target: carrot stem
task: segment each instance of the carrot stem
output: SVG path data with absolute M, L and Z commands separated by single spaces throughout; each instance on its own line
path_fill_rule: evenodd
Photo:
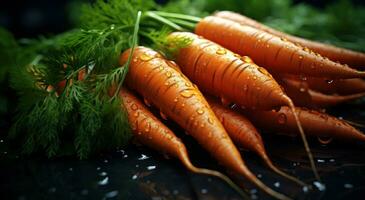
M 158 15 L 163 17 L 179 19 L 186 20 L 197 23 L 197 22 L 201 21 L 201 18 L 199 17 L 188 15 L 177 13 L 171 13 L 159 11 L 150 11 L 153 12 Z
M 175 30 L 181 31 L 185 30 L 185 29 L 171 21 L 165 18 L 160 16 L 153 12 L 149 11 L 148 11 L 144 14 L 147 16 L 158 21 L 162 22 L 164 24 L 169 26 Z

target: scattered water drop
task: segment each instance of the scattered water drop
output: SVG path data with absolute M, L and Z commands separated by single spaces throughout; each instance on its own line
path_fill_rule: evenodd
M 328 161 L 332 162 L 335 162 L 335 159 L 331 159 Z
M 117 197 L 116 196 L 120 193 L 116 190 L 108 192 L 105 194 L 105 199 Z
M 108 163 L 108 160 L 106 159 L 105 158 L 104 163 Z
M 207 194 L 208 190 L 204 188 L 202 189 L 201 190 L 202 195 L 203 194 Z
M 166 75 L 169 79 L 172 75 L 172 74 L 169 70 L 167 73 L 166 71 Z
M 285 124 L 287 122 L 287 118 L 285 114 L 284 113 L 280 113 L 277 118 L 277 122 L 280 124 Z
M 210 118 L 208 118 L 208 123 L 213 124 L 214 123 L 212 119 Z
M 197 111 L 196 112 L 201 115 L 202 113 L 203 115 L 204 111 L 203 109 L 197 109 Z
M 250 57 L 246 56 L 242 56 L 241 59 L 243 61 L 247 63 L 253 63 L 252 59 Z
M 96 170 L 98 171 L 102 168 L 99 167 L 97 167 Z
M 3 140 L 0 140 L 0 143 L 3 143 Z
M 153 56 L 146 53 L 145 53 L 141 55 L 140 58 L 142 61 L 148 61 L 152 59 L 153 57 Z
M 332 137 L 325 137 L 321 136 L 323 137 L 317 137 L 317 139 L 322 145 L 326 145 L 330 143 L 333 139 Z
M 135 175 L 132 176 L 132 179 L 135 180 L 139 177 L 135 174 Z
M 181 92 L 180 95 L 186 98 L 188 98 L 192 97 L 194 93 L 192 91 L 188 90 L 185 90 Z
M 317 187 L 319 191 L 322 191 L 326 190 L 326 186 L 322 183 L 318 181 L 314 181 L 313 184 Z
M 135 111 L 139 108 L 138 107 L 137 105 L 133 103 L 131 106 L 131 109 Z
M 287 39 L 283 37 L 279 38 L 283 41 L 287 41 Z
M 325 163 L 325 160 L 321 159 L 317 159 L 317 162 L 320 163 Z
M 348 183 L 344 184 L 344 186 L 346 189 L 350 189 L 354 187 L 352 186 L 354 185 Z
M 190 87 L 191 87 L 191 84 L 187 82 L 185 82 L 185 86 Z
M 227 51 L 223 48 L 219 48 L 218 50 L 217 48 L 216 54 L 221 55 L 223 55 L 227 53 Z
M 152 170 L 156 169 L 156 166 L 152 165 L 151 166 L 147 166 L 147 170 Z
M 280 182 L 275 182 L 274 185 L 275 187 L 279 188 L 280 186 Z
M 328 83 L 326 84 L 330 84 L 334 82 L 334 80 L 333 79 L 329 79 L 325 81 Z
M 107 173 L 103 171 L 104 172 L 99 173 L 100 176 L 107 176 Z
M 110 27 L 111 30 L 114 30 L 115 29 L 115 25 L 113 23 Z
M 108 184 L 109 182 L 109 177 L 106 177 L 100 181 L 98 181 L 98 185 L 103 186 Z
M 138 158 L 138 160 L 145 160 L 149 158 L 149 157 L 144 154 L 141 154 L 141 157 Z
M 303 186 L 302 189 L 304 193 L 305 191 L 305 193 L 309 191 L 309 188 L 307 186 Z
M 129 155 L 124 155 L 123 158 L 127 158 L 128 156 Z
M 150 122 L 148 122 L 144 130 L 147 134 L 149 132 L 151 128 L 151 126 Z

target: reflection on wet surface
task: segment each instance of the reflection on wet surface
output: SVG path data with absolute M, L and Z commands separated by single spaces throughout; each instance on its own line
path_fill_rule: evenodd
M 231 200 L 240 199 L 239 195 L 220 180 L 213 177 L 193 174 L 189 172 L 175 159 L 167 159 L 163 156 L 144 147 L 137 147 L 132 144 L 122 149 L 96 156 L 88 160 L 81 160 L 71 157 L 56 158 L 50 160 L 41 156 L 25 157 L 19 156 L 11 152 L 7 147 L 7 141 L 4 136 L 0 134 L 0 192 L 3 199 L 119 199 L 186 200 L 190 199 L 213 200 Z M 357 143 L 350 143 L 344 144 L 334 140 L 327 144 L 321 143 L 315 138 L 310 139 L 310 143 L 323 184 L 314 180 L 309 164 L 300 139 L 266 134 L 264 137 L 265 145 L 269 154 L 276 165 L 288 173 L 300 178 L 307 183 L 311 183 L 312 189 L 296 185 L 277 175 L 268 169 L 255 154 L 242 150 L 243 157 L 250 169 L 266 184 L 276 190 L 296 199 L 362 199 L 365 194 L 365 144 Z M 197 166 L 210 168 L 225 172 L 223 168 L 219 166 L 187 135 L 185 135 L 180 129 L 173 129 L 183 140 L 187 144 L 192 161 Z M 360 123 L 364 123 L 364 103 L 356 107 L 342 107 L 331 112 L 341 117 Z M 240 185 L 244 185 L 249 196 L 253 199 L 271 199 L 241 177 L 233 177 L 236 181 L 240 181 Z

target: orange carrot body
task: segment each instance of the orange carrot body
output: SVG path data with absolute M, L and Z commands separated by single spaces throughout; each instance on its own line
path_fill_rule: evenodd
M 351 79 L 336 79 L 332 80 L 321 78 L 310 77 L 306 77 L 304 80 L 297 76 L 283 75 L 281 76 L 283 77 L 294 80 L 304 82 L 312 89 L 326 94 L 332 94 L 347 95 L 365 92 L 365 80 L 357 78 Z
M 242 57 L 208 40 L 199 37 L 193 33 L 181 32 L 171 33 L 169 37 L 172 41 L 175 38 L 185 37 L 193 39 L 192 43 L 187 47 L 180 49 L 176 57 L 176 61 L 179 65 L 183 73 L 191 79 L 194 83 L 198 85 L 200 89 L 212 95 L 217 96 L 229 102 L 233 102 L 245 107 L 260 109 L 270 109 L 288 104 L 288 100 L 284 93 L 278 84 L 266 70 L 258 66 L 248 57 Z
M 139 93 L 150 102 L 161 110 L 165 115 L 173 120 L 181 126 L 192 136 L 218 161 L 223 165 L 234 172 L 245 176 L 251 181 L 266 192 L 280 199 L 287 199 L 287 197 L 276 192 L 267 187 L 248 170 L 243 161 L 239 152 L 231 140 L 220 122 L 216 117 L 201 93 L 181 72 L 169 66 L 164 58 L 156 52 L 150 49 L 143 47 L 137 47 L 134 52 L 133 57 L 126 80 L 127 85 Z M 123 65 L 127 60 L 131 50 L 127 50 L 121 55 L 120 62 Z
M 217 102 L 210 98 L 208 101 L 212 109 L 218 118 L 222 123 L 229 135 L 235 143 L 249 150 L 254 152 L 260 156 L 268 167 L 277 173 L 301 185 L 307 185 L 299 180 L 285 173 L 279 169 L 272 163 L 267 154 L 264 145 L 263 141 L 260 134 L 251 122 L 247 118 L 240 114 L 221 105 Z
M 215 16 L 234 21 L 241 24 L 241 25 L 245 25 L 253 27 L 264 31 L 276 36 L 285 38 L 293 43 L 297 43 L 314 51 L 319 53 L 328 58 L 334 61 L 338 61 L 344 64 L 347 64 L 351 66 L 365 66 L 365 54 L 342 48 L 336 47 L 331 45 L 313 41 L 290 35 L 279 31 L 264 25 L 254 20 L 234 12 L 226 11 L 222 11 L 214 14 Z
M 248 26 L 241 25 L 233 21 L 213 16 L 209 16 L 201 20 L 197 25 L 195 30 L 196 34 L 206 37 L 206 38 L 218 43 L 231 50 L 239 54 L 249 56 L 260 66 L 274 72 L 285 73 L 317 77 L 338 78 L 352 78 L 365 77 L 365 72 L 358 71 L 349 67 L 332 61 L 315 53 L 308 49 L 300 46 L 288 41 L 284 38 L 281 38 L 261 30 Z
M 347 140 L 356 140 L 365 141 L 365 135 L 344 121 L 336 118 L 327 114 L 315 111 L 302 108 L 296 108 L 296 111 L 303 125 L 304 129 L 308 135 L 320 137 L 328 137 Z M 294 135 L 298 134 L 295 124 L 294 118 L 292 113 L 288 107 L 283 107 L 278 111 L 245 111 L 248 117 L 253 121 L 255 125 L 262 128 L 267 131 L 277 132 L 282 133 Z

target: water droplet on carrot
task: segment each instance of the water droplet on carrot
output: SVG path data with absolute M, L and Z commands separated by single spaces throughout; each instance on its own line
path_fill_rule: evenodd
M 200 109 L 197 109 L 197 113 L 201 115 L 202 114 L 204 113 L 204 110 Z
M 334 80 L 326 80 L 327 83 L 330 84 L 334 82 Z
M 161 66 L 159 68 L 160 72 L 161 71 L 165 68 Z
M 144 131 L 148 133 L 149 132 L 151 128 L 151 124 L 148 122 L 144 130 Z
M 185 90 L 180 93 L 180 94 L 182 97 L 189 98 L 193 96 L 195 94 L 191 91 L 189 90 Z
M 167 116 L 162 112 L 160 110 L 160 115 L 162 119 L 167 120 Z
M 265 46 L 268 48 L 271 46 L 268 44 Z
M 186 81 L 185 86 L 190 87 L 191 87 L 191 84 L 187 82 Z
M 285 114 L 284 113 L 280 113 L 277 118 L 278 123 L 281 124 L 285 124 L 287 122 L 287 118 Z
M 333 139 L 332 137 L 327 137 L 321 136 L 323 137 L 317 137 L 318 141 L 322 144 L 325 145 L 329 144 Z
M 246 56 L 242 56 L 241 59 L 243 61 L 247 63 L 253 63 L 252 59 L 250 57 Z
M 137 105 L 133 103 L 131 106 L 131 109 L 135 111 L 139 108 L 138 107 Z
M 174 98 L 174 102 L 178 102 L 178 98 L 176 98 L 178 97 Z
M 223 48 L 219 48 L 218 50 L 217 48 L 216 54 L 221 55 L 223 55 L 227 53 L 227 51 Z
M 172 73 L 168 71 L 167 73 L 166 71 L 166 75 L 169 79 L 172 75 Z
M 306 88 L 302 87 L 300 88 L 300 92 L 306 92 Z
M 208 118 L 208 122 L 211 124 L 215 123 L 214 122 L 211 118 Z
M 310 49 L 306 47 L 304 47 L 303 50 L 307 52 L 310 52 Z
M 299 59 L 303 59 L 303 56 L 301 55 L 300 54 Z
M 135 112 L 134 115 L 134 117 L 138 117 L 139 116 L 139 112 Z
M 283 37 L 279 38 L 283 41 L 287 41 L 287 39 Z
M 232 55 L 237 58 L 241 58 L 241 56 L 240 55 L 235 53 L 235 54 Z
M 146 106 L 151 107 L 151 105 L 147 99 L 145 97 L 144 100 L 145 105 L 148 105 Z
M 153 57 L 153 56 L 146 53 L 145 53 L 141 55 L 140 58 L 142 61 L 148 61 L 154 58 Z

